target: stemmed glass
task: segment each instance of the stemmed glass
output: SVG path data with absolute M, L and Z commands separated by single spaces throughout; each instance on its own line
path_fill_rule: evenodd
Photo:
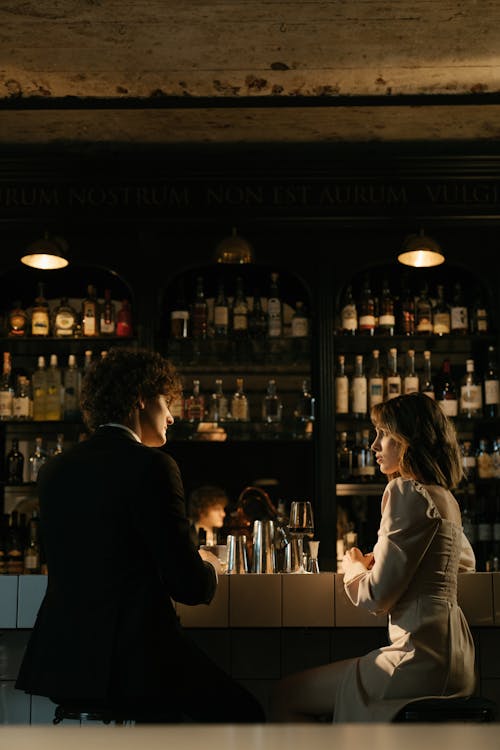
M 288 530 L 291 536 L 296 538 L 299 550 L 300 568 L 300 572 L 306 572 L 303 563 L 303 538 L 312 539 L 314 535 L 314 527 L 313 514 L 311 502 L 307 501 L 291 501 Z

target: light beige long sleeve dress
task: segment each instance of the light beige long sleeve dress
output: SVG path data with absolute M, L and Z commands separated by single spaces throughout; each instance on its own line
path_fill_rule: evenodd
M 413 480 L 398 478 L 388 482 L 382 500 L 382 517 L 374 552 L 374 565 L 369 571 L 360 562 L 348 563 L 345 568 L 344 585 L 347 595 L 356 606 L 364 607 L 375 614 L 388 612 L 390 644 L 353 660 L 336 694 L 334 722 L 390 721 L 405 704 L 420 697 L 466 696 L 473 693 L 475 684 L 474 669 L 474 644 L 467 622 L 457 602 L 457 572 L 473 572 L 475 565 L 474 554 L 457 520 L 460 516 L 457 503 L 451 492 L 436 485 L 423 485 Z

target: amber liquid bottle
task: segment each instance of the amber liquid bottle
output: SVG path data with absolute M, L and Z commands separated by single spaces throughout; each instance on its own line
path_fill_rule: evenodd
M 99 336 L 99 330 L 98 303 L 95 288 L 93 285 L 88 285 L 87 292 L 87 297 L 82 302 L 82 332 L 83 336 L 88 337 Z

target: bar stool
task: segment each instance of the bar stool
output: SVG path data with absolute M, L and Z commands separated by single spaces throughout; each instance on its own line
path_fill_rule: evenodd
M 393 719 L 392 723 L 403 723 L 420 722 L 424 723 L 435 722 L 481 723 L 494 721 L 497 715 L 497 706 L 495 702 L 481 696 L 471 696 L 455 698 L 432 698 L 413 701 L 402 708 Z

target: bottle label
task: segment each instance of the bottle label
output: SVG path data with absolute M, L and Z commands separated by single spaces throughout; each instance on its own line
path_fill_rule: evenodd
M 73 333 L 73 328 L 75 321 L 74 317 L 72 314 L 64 312 L 58 312 L 55 317 L 54 332 L 56 336 L 71 336 Z
M 395 325 L 395 316 L 392 314 L 384 314 L 379 316 L 379 326 L 382 327 L 382 326 L 387 327 L 394 327 Z
M 372 330 L 375 326 L 375 315 L 362 315 L 359 319 L 359 324 L 360 330 Z
M 189 312 L 187 311 L 180 310 L 176 310 L 171 312 L 171 320 L 180 320 L 184 321 L 189 319 Z
M 458 403 L 457 399 L 445 399 L 438 401 L 440 407 L 442 411 L 446 416 L 451 417 L 456 417 L 458 413 Z
M 83 319 L 83 336 L 92 336 L 96 335 L 96 320 L 94 316 L 86 313 Z
M 454 332 L 460 332 L 468 330 L 468 313 L 466 307 L 451 307 L 451 330 Z
M 0 418 L 4 419 L 8 419 L 12 417 L 13 409 L 13 396 L 11 392 L 5 391 L 0 391 Z
M 422 333 L 433 333 L 433 327 L 431 319 L 428 317 L 422 317 L 418 319 L 417 328 L 417 332 Z
M 281 336 L 282 331 L 281 318 L 277 316 L 270 316 L 269 321 L 268 329 L 268 333 L 269 337 L 277 337 Z
M 25 397 L 15 397 L 13 400 L 13 416 L 18 419 L 29 418 L 30 414 L 30 400 L 27 396 Z
M 404 393 L 407 394 L 417 392 L 419 391 L 419 380 L 417 376 L 407 376 L 404 380 Z
M 115 324 L 114 320 L 110 320 L 106 321 L 105 317 L 101 317 L 100 326 L 100 333 L 103 335 L 109 335 L 115 333 Z
M 228 306 L 214 306 L 214 326 L 228 326 Z
M 236 308 L 233 312 L 233 330 L 244 331 L 248 329 L 248 317 L 246 312 L 238 312 Z
M 352 412 L 355 414 L 366 414 L 368 409 L 367 406 L 367 383 L 365 377 L 358 377 L 353 379 L 352 396 Z
M 484 380 L 485 404 L 489 405 L 499 404 L 500 397 L 499 380 Z
M 462 459 L 462 465 L 464 469 L 468 469 L 475 468 L 476 466 L 476 460 L 475 456 L 464 456 Z
M 345 376 L 336 378 L 335 385 L 336 407 L 336 414 L 346 414 L 349 412 L 348 397 L 349 393 L 348 384 L 348 378 Z
M 439 335 L 446 335 L 450 333 L 450 316 L 446 313 L 435 313 L 434 318 L 433 330 L 434 334 Z
M 356 331 L 358 327 L 358 323 L 356 307 L 354 304 L 349 304 L 342 307 L 341 318 L 341 325 L 343 330 L 352 331 Z
M 248 421 L 249 414 L 248 409 L 248 404 L 247 399 L 241 398 L 233 398 L 231 406 L 231 414 L 233 419 L 241 421 Z
M 43 311 L 33 311 L 32 316 L 32 335 L 36 336 L 37 335 L 47 336 L 49 333 L 49 318 L 47 312 Z
M 369 397 L 370 407 L 382 402 L 384 394 L 384 383 L 383 378 L 371 378 L 369 381 Z
M 401 381 L 400 377 L 392 376 L 387 376 L 387 399 L 394 398 L 401 395 Z
M 480 308 L 476 310 L 476 328 L 477 332 L 486 333 L 488 329 L 488 315 L 485 309 Z
M 470 412 L 482 410 L 482 397 L 481 386 L 469 384 L 461 387 L 461 410 Z
M 307 318 L 292 318 L 291 323 L 291 333 L 292 337 L 296 338 L 300 338 L 307 337 L 309 332 L 309 322 Z

